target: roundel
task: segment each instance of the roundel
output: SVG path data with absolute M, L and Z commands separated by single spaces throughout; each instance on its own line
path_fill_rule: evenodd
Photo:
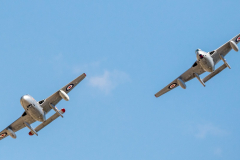
M 2 133 L 0 136 L 0 138 L 2 138 L 6 136 L 7 134 L 6 133 Z
M 177 85 L 178 84 L 174 83 L 170 85 L 169 88 L 170 89 L 171 89 L 177 86 Z
M 240 35 L 236 40 L 236 42 L 240 41 Z
M 71 90 L 74 85 L 75 84 L 71 84 L 67 86 L 66 91 L 67 91 Z

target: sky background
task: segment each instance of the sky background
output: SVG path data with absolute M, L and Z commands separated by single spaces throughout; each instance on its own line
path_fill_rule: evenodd
M 205 89 L 196 78 L 188 82 L 186 91 L 179 87 L 156 99 L 154 94 L 167 85 L 192 66 L 196 59 L 195 50 L 199 48 L 208 52 L 218 48 L 233 37 L 240 33 L 239 12 L 240 0 L 225 1 L 221 0 L 171 0 L 167 1 L 151 0 L 125 0 L 117 1 L 107 0 L 91 1 L 73 0 L 63 1 L 59 0 L 45 1 L 28 0 L 22 1 L 13 1 L 0 1 L 0 82 L 2 86 L 1 99 L 1 116 L 0 131 L 19 118 L 24 111 L 20 103 L 20 97 L 25 94 L 29 94 L 39 101 L 48 97 L 81 74 L 86 72 L 87 76 L 70 94 L 70 102 L 62 101 L 56 107 L 67 109 L 63 119 L 59 118 L 39 132 L 39 136 L 28 136 L 29 129 L 25 128 L 17 132 L 17 140 L 8 137 L 0 142 L 0 159 L 9 159 L 40 160 L 44 159 L 73 160 L 191 160 L 239 160 L 240 154 L 240 107 L 239 103 L 240 89 L 239 81 L 240 77 L 239 53 L 232 51 L 225 57 L 232 68 L 226 69 L 207 83 Z M 39 123 L 35 122 L 32 126 L 36 127 Z M 47 116 L 51 116 L 55 112 L 50 112 Z

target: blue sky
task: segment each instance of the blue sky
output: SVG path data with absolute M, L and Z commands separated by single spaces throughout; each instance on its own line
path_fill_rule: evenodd
M 238 82 L 240 78 L 239 53 L 232 51 L 225 57 L 233 69 L 226 69 L 207 83 L 205 88 L 195 79 L 188 82 L 186 91 L 179 87 L 159 98 L 155 98 L 154 94 L 164 87 L 190 67 L 196 61 L 195 49 L 200 48 L 205 51 L 210 51 L 216 49 L 239 33 L 238 13 L 240 1 L 234 0 L 227 1 L 215 0 L 203 1 L 197 0 L 193 1 L 187 0 L 179 1 L 173 0 L 167 1 L 147 0 L 129 1 L 125 0 L 117 1 L 106 0 L 102 1 L 30 1 L 1 1 L 0 10 L 1 23 L 0 28 L 0 69 L 2 89 L 1 96 L 0 128 L 4 128 L 17 119 L 24 111 L 20 104 L 20 97 L 25 94 L 30 94 L 37 100 L 45 99 L 66 84 L 81 74 L 86 72 L 87 76 L 70 94 L 70 102 L 61 101 L 57 107 L 67 109 L 63 119 L 59 118 L 40 132 L 38 136 L 29 137 L 27 128 L 17 132 L 17 139 L 7 138 L 0 142 L 0 159 L 7 159 L 54 159 L 63 160 L 67 159 L 76 160 L 170 160 L 174 159 L 187 160 L 209 160 L 228 159 L 239 160 L 240 138 L 239 119 L 240 109 L 239 101 L 240 89 Z M 34 123 L 34 127 L 40 123 Z M 51 112 L 48 116 L 55 113 Z

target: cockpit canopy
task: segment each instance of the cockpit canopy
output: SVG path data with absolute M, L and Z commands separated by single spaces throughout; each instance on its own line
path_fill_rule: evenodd
M 200 50 L 201 52 L 201 49 L 196 49 L 195 53 L 197 54 Z

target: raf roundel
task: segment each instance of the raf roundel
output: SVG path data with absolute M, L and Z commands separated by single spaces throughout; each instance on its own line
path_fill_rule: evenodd
M 177 85 L 178 84 L 174 83 L 170 85 L 169 88 L 170 89 L 171 89 L 177 86 Z
M 0 138 L 2 138 L 6 136 L 8 134 L 4 133 L 0 135 Z
M 66 91 L 68 91 L 72 89 L 74 85 L 75 84 L 71 84 L 67 86 Z
M 236 42 L 239 42 L 240 40 L 240 35 L 236 40 Z

